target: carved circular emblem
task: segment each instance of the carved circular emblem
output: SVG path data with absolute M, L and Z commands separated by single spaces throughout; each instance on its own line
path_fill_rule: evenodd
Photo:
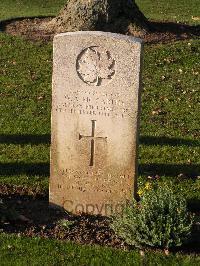
M 85 49 L 80 53 L 77 59 L 77 71 L 78 75 L 81 80 L 89 85 L 98 86 L 103 85 L 107 83 L 112 79 L 115 74 L 115 61 L 111 56 L 110 52 L 100 47 L 96 46 L 92 46 Z

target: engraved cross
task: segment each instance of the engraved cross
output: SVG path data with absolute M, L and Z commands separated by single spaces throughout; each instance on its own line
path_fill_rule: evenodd
M 79 134 L 79 140 L 83 139 L 84 138 L 89 139 L 91 142 L 91 151 L 90 162 L 89 166 L 94 166 L 94 162 L 95 148 L 95 141 L 103 139 L 103 140 L 107 140 L 107 137 L 97 137 L 95 134 L 96 124 L 96 120 L 91 120 L 92 124 L 92 131 L 91 136 L 86 136 Z

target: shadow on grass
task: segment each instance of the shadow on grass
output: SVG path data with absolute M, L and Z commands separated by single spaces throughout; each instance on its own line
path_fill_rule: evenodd
M 185 24 L 181 23 L 170 22 L 152 21 L 150 21 L 150 25 L 152 33 L 153 32 L 158 32 L 163 33 L 167 32 L 177 34 L 175 35 L 180 36 L 184 33 L 191 34 L 197 36 L 199 36 L 200 34 L 200 27 L 199 25 L 195 26 Z
M 6 176 L 11 175 L 9 176 L 16 175 L 26 175 L 33 176 L 37 175 L 42 176 L 49 176 L 50 174 L 50 167 L 49 163 L 26 163 L 18 162 L 20 163 L 14 162 L 16 163 L 0 163 L 0 176 Z
M 152 175 L 156 174 L 161 175 L 177 176 L 182 173 L 191 177 L 195 177 L 200 174 L 200 165 L 178 164 L 160 164 L 153 163 L 149 164 L 143 164 L 139 166 L 140 174 L 145 175 Z M 20 174 L 33 175 L 49 176 L 49 163 L 28 163 L 16 162 L 14 163 L 0 163 L 0 175 L 16 175 Z M 37 145 L 42 144 L 46 144 L 50 145 L 50 134 L 46 134 L 42 135 L 0 135 L 0 144 L 16 144 L 23 145 L 28 144 Z M 199 146 L 199 140 L 190 140 L 178 138 L 159 137 L 149 136 L 140 136 L 140 144 L 147 145 L 156 145 L 161 146 L 165 145 L 174 146 L 184 145 L 190 147 Z
M 196 178 L 200 173 L 200 164 L 193 165 L 181 164 L 160 164 L 153 163 L 149 164 L 143 164 L 139 165 L 139 173 L 142 175 L 156 175 L 165 176 L 178 177 L 178 175 L 183 174 L 187 177 L 185 178 Z
M 0 135 L 0 143 L 3 144 L 31 144 L 35 145 L 42 144 L 50 144 L 51 140 L 50 134 L 46 134 L 42 135 Z
M 198 164 L 194 165 L 180 164 L 158 164 L 153 163 L 149 164 L 143 164 L 139 165 L 139 171 L 141 175 L 155 175 L 157 174 L 161 176 L 169 176 L 176 177 L 180 174 L 183 174 L 187 176 L 187 178 L 195 178 L 199 175 L 200 171 L 200 165 Z M 32 176 L 35 175 L 45 176 L 49 176 L 50 172 L 50 167 L 49 163 L 28 163 L 17 162 L 13 163 L 0 163 L 0 176 L 13 175 L 19 175 L 23 174 Z
M 153 145 L 157 145 L 162 146 L 166 145 L 173 146 L 180 146 L 182 145 L 190 147 L 197 146 L 199 146 L 200 145 L 200 141 L 196 140 L 176 138 L 163 137 L 145 136 L 140 136 L 140 140 L 139 138 L 140 144 L 149 145 L 147 146 Z
M 4 134 L 0 135 L 0 144 L 31 144 L 35 145 L 42 144 L 50 144 L 51 142 L 51 138 L 50 134 L 38 135 L 7 135 Z M 165 145 L 176 146 L 182 145 L 190 147 L 196 146 L 200 146 L 200 141 L 196 140 L 187 139 L 175 138 L 164 137 L 144 136 L 140 136 L 140 144 L 149 145 L 157 145 L 161 146 Z

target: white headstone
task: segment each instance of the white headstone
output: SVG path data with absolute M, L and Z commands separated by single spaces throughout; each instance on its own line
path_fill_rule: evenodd
M 50 203 L 74 213 L 83 212 L 107 215 L 120 211 L 124 204 L 136 194 L 137 178 L 137 160 L 140 99 L 141 54 L 142 48 L 141 40 L 123 35 L 99 32 L 77 32 L 60 34 L 54 37 L 53 75 L 52 116 L 51 174 L 50 181 Z

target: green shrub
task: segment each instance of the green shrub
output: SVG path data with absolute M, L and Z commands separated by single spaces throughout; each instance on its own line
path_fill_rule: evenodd
M 115 216 L 112 221 L 111 226 L 115 233 L 129 244 L 138 247 L 147 246 L 164 248 L 167 249 L 174 246 L 181 246 L 190 236 L 193 218 L 187 213 L 186 201 L 181 196 L 174 194 L 170 188 L 166 187 L 162 187 L 155 190 L 149 190 L 144 193 L 139 203 L 135 201 L 135 200 L 125 208 L 123 214 Z

